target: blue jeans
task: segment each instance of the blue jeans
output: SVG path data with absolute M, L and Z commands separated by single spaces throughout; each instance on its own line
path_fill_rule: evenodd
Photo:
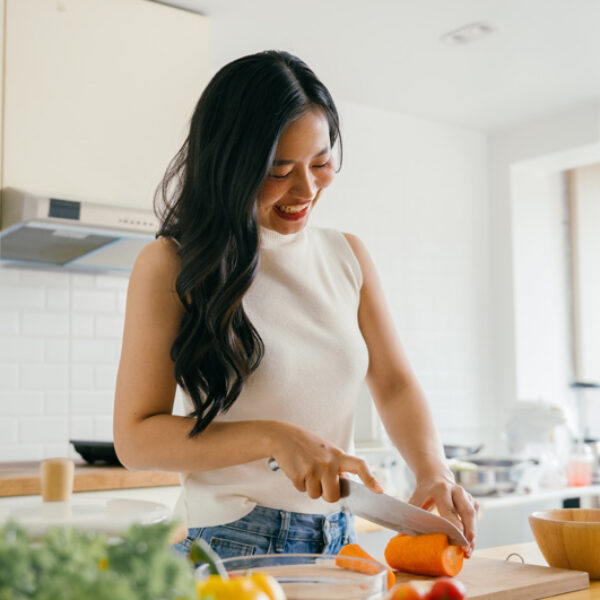
M 345 510 L 326 516 L 322 515 L 290 512 L 257 505 L 250 513 L 236 521 L 222 525 L 200 528 L 190 528 L 186 539 L 172 547 L 177 552 L 187 555 L 193 541 L 200 538 L 205 540 L 222 559 L 237 556 L 246 556 L 256 554 L 287 553 L 304 553 L 337 554 L 343 545 L 357 542 L 353 516 Z

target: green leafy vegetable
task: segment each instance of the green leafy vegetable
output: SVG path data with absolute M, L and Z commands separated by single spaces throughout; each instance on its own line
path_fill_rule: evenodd
M 169 540 L 173 525 L 169 523 L 159 523 L 148 526 L 134 525 L 117 540 L 109 540 L 105 535 L 61 527 L 50 529 L 40 542 L 31 541 L 26 532 L 14 523 L 9 523 L 0 528 L 0 600 L 79 600 L 86 598 L 97 600 L 183 600 L 196 598 L 192 564 L 172 551 Z

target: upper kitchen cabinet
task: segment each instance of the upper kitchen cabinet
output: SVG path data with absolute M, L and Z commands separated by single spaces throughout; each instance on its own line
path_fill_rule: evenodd
M 67 199 L 85 200 L 130 207 L 151 208 L 153 195 L 169 161 L 183 143 L 193 109 L 210 75 L 210 22 L 205 16 L 146 0 L 4 0 L 6 5 L 5 32 L 4 115 L 2 185 Z

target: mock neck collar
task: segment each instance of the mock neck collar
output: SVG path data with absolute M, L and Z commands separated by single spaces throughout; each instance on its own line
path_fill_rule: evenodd
M 296 233 L 286 234 L 282 234 L 274 230 L 261 226 L 259 228 L 260 241 L 261 247 L 266 249 L 280 247 L 289 245 L 302 238 L 305 234 L 305 227 Z

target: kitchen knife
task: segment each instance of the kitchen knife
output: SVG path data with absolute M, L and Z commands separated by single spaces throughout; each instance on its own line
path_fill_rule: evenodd
M 372 491 L 362 484 L 340 476 L 341 504 L 352 513 L 384 527 L 403 533 L 414 535 L 429 533 L 446 533 L 451 544 L 466 546 L 468 542 L 463 534 L 453 523 L 442 517 L 420 508 L 402 501 L 386 494 L 378 494 Z
M 448 536 L 449 542 L 456 545 L 467 546 L 468 542 L 463 534 L 454 524 L 442 517 L 388 495 L 375 493 L 362 484 L 344 477 L 340 477 L 340 485 L 341 505 L 352 513 L 384 527 L 403 533 L 414 535 L 429 533 L 444 533 Z M 270 459 L 268 463 L 271 470 L 276 471 L 280 467 L 274 459 Z

